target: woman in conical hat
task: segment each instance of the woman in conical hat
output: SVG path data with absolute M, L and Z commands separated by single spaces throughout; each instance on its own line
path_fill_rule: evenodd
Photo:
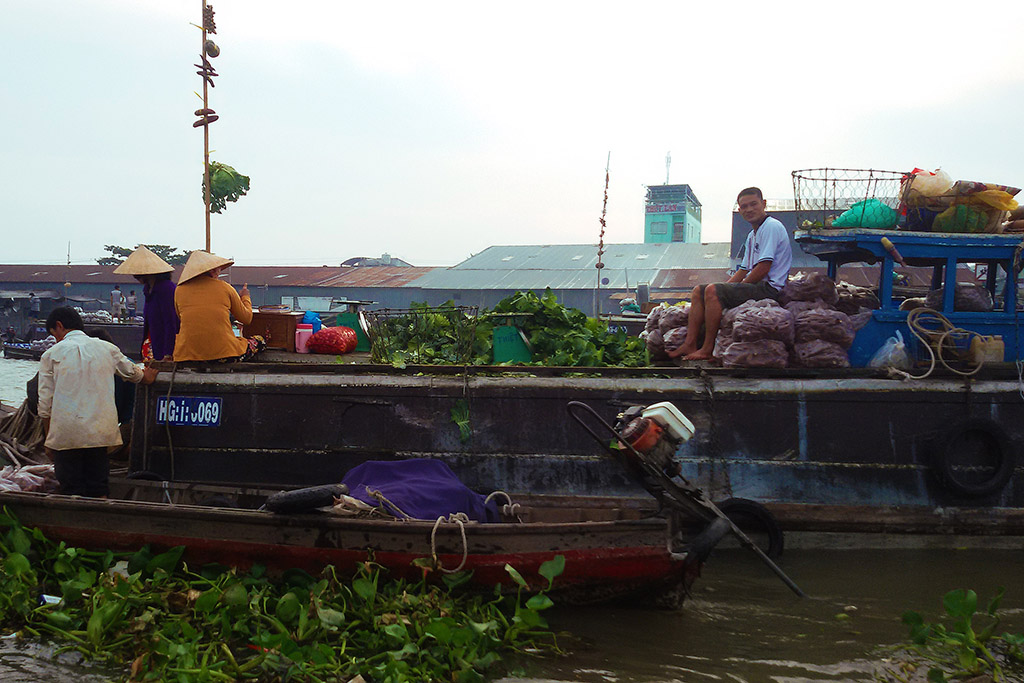
M 264 340 L 258 336 L 251 339 L 236 337 L 231 324 L 231 315 L 244 325 L 252 321 L 252 310 L 250 294 L 246 284 L 239 292 L 220 278 L 221 271 L 232 265 L 233 261 L 202 250 L 191 252 L 178 281 L 175 297 L 175 306 L 181 322 L 174 349 L 174 361 L 247 360 L 266 347 Z
M 113 273 L 133 275 L 143 286 L 144 301 L 143 314 L 144 324 L 142 357 L 146 360 L 171 358 L 173 354 L 175 339 L 179 329 L 179 320 L 174 305 L 175 286 L 170 279 L 174 268 L 145 246 L 141 245 L 134 251 L 115 269 Z

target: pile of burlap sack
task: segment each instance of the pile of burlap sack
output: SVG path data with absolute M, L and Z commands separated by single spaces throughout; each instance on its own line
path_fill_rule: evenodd
M 848 350 L 857 332 L 870 318 L 870 310 L 879 308 L 879 300 L 870 290 L 841 282 L 838 286 L 824 274 L 814 272 L 809 274 L 799 273 L 791 279 L 781 293 L 779 303 L 773 300 L 749 301 L 724 312 L 713 355 L 727 367 L 792 367 L 825 368 L 849 367 Z M 661 306 L 651 310 L 643 334 L 653 361 L 668 359 L 667 351 L 678 349 L 685 341 L 689 309 L 687 305 Z

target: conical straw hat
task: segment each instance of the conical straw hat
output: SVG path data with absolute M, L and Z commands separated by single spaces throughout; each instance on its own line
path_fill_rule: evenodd
M 129 255 L 126 260 L 116 267 L 113 272 L 117 274 L 136 275 L 146 275 L 173 272 L 173 267 L 145 246 L 140 246 Z
M 187 261 L 178 280 L 179 285 L 185 282 L 211 270 L 218 267 L 226 267 L 234 264 L 233 260 L 221 257 L 203 250 L 196 250 L 191 252 Z

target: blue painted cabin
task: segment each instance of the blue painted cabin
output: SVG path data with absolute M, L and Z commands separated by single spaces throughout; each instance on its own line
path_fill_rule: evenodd
M 828 276 L 837 282 L 840 266 L 850 263 L 880 264 L 877 293 L 882 307 L 874 311 L 872 320 L 859 331 L 849 351 L 852 367 L 865 367 L 876 352 L 898 330 L 921 360 L 927 356 L 911 333 L 907 323 L 908 312 L 899 310 L 901 299 L 894 296 L 894 256 L 883 246 L 882 237 L 888 238 L 909 267 L 929 267 L 933 270 L 931 289 L 944 289 L 941 313 L 955 326 L 983 336 L 1001 336 L 1005 347 L 1004 362 L 1013 362 L 1024 357 L 1024 346 L 1020 326 L 1021 313 L 1017 309 L 1017 265 L 1020 261 L 1021 236 L 996 234 L 907 232 L 858 229 L 797 231 L 796 239 L 803 249 L 826 262 Z M 954 311 L 955 286 L 959 264 L 986 265 L 985 286 L 995 303 L 994 310 L 987 312 Z

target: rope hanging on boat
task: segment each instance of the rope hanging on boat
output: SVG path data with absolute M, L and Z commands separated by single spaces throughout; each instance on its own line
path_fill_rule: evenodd
M 955 327 L 948 319 L 936 310 L 928 308 L 915 308 L 908 314 L 907 323 L 912 333 L 921 343 L 930 355 L 929 368 L 923 375 L 914 375 L 898 369 L 891 369 L 898 375 L 910 379 L 923 379 L 929 376 L 936 367 L 937 361 L 945 368 L 951 372 L 964 377 L 974 376 L 984 365 L 984 360 L 980 360 L 977 366 L 969 371 L 962 371 L 951 367 L 942 354 L 942 350 L 946 342 L 951 336 L 958 335 L 974 336 L 981 337 L 978 333 L 962 328 Z M 938 352 L 933 348 L 933 344 L 937 348 Z M 929 324 L 938 327 L 929 327 Z
M 431 532 L 431 554 L 434 565 L 442 572 L 451 574 L 460 571 L 464 567 L 468 557 L 468 546 L 465 531 L 465 523 L 469 522 L 468 514 L 459 512 L 461 513 L 454 513 L 446 517 L 442 516 L 437 518 Z M 437 530 L 442 523 L 455 523 L 459 526 L 463 549 L 462 559 L 459 565 L 453 569 L 448 569 L 443 566 L 437 555 L 436 542 L 435 538 Z
M 377 500 L 382 508 L 386 506 L 394 511 L 398 517 L 400 517 L 404 520 L 413 520 L 416 519 L 406 513 L 394 503 L 384 496 L 380 490 L 375 490 L 367 486 L 366 491 L 369 496 Z
M 501 513 L 508 517 L 515 517 L 517 521 L 521 521 L 519 514 L 521 507 L 519 503 L 514 503 L 508 493 L 500 490 L 496 490 L 490 494 L 485 498 L 484 505 L 487 505 L 491 500 L 497 496 L 502 496 L 507 500 L 506 504 L 501 507 Z

